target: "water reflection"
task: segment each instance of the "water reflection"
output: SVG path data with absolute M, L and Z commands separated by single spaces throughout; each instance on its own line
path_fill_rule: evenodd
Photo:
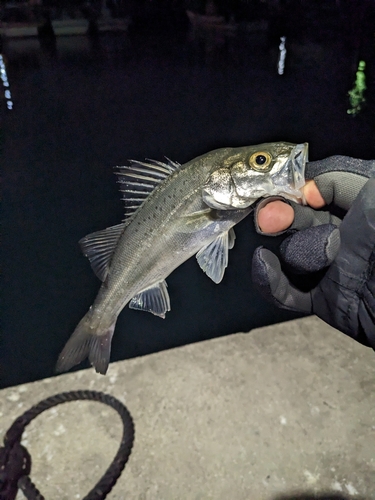
M 3 83 L 4 91 L 4 95 L 6 100 L 7 108 L 9 110 L 13 109 L 13 103 L 10 88 L 8 77 L 7 73 L 4 59 L 2 55 L 0 53 L 0 69 L 1 79 Z
M 287 37 L 283 36 L 280 39 L 280 43 L 279 48 L 280 52 L 278 64 L 278 74 L 283 76 L 284 72 L 286 55 L 286 45 L 285 47 L 286 42 L 286 38 Z
M 366 81 L 365 71 L 366 65 L 365 61 L 360 61 L 356 74 L 356 78 L 354 86 L 348 93 L 350 102 L 351 108 L 347 110 L 347 113 L 354 116 L 358 114 L 362 109 L 366 101 L 364 94 L 367 88 Z

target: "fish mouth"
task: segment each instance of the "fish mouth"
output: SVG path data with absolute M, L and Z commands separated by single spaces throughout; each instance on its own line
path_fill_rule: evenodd
M 296 190 L 300 189 L 304 186 L 305 182 L 305 170 L 306 164 L 308 160 L 308 143 L 302 143 L 296 145 L 291 152 L 288 161 L 289 165 L 288 166 L 291 176 L 291 183 Z
M 308 143 L 302 143 L 294 146 L 291 150 L 288 157 L 281 158 L 276 163 L 273 169 L 271 170 L 269 179 L 272 183 L 272 187 L 267 194 L 268 196 L 273 195 L 277 195 L 282 196 L 295 202 L 305 204 L 305 200 L 303 192 L 301 189 L 305 184 L 305 169 L 308 158 Z

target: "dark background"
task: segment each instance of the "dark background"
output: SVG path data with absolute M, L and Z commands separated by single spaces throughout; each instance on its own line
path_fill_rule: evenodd
M 96 38 L 84 36 L 4 41 L 3 49 L 14 107 L 10 112 L 2 101 L 3 158 L 3 241 L 2 338 L 0 348 L 0 388 L 51 376 L 60 350 L 94 299 L 100 285 L 76 243 L 84 235 L 122 221 L 122 205 L 111 167 L 123 164 L 128 158 L 161 160 L 164 155 L 183 163 L 214 148 L 274 141 L 309 142 L 311 161 L 339 153 L 367 159 L 375 158 L 374 71 L 374 30 L 366 23 L 373 10 L 353 14 L 351 3 L 326 1 L 312 9 L 298 2 L 282 5 L 277 12 L 249 2 L 236 2 L 237 10 L 226 12 L 227 5 L 217 5 L 229 19 L 232 14 L 240 25 L 237 36 L 227 37 L 221 34 L 191 34 L 183 6 L 177 2 L 144 3 L 144 10 L 137 8 L 128 33 L 107 33 Z M 280 240 L 256 236 L 250 216 L 236 227 L 237 238 L 223 282 L 218 286 L 205 276 L 192 258 L 167 278 L 172 308 L 165 320 L 125 308 L 118 321 L 112 347 L 112 360 L 120 360 L 298 317 L 268 305 L 253 289 L 250 278 L 252 252 L 260 243 L 274 248 Z M 348 116 L 348 91 L 353 85 L 359 59 L 367 59 L 367 105 L 356 117 Z M 285 75 L 277 75 L 278 43 L 281 34 L 288 35 Z M 245 23 L 265 18 L 269 29 L 251 32 Z M 201 1 L 195 11 L 202 11 Z

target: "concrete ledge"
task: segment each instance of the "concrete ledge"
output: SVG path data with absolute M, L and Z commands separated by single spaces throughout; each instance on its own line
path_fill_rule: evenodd
M 176 500 L 183 499 L 285 500 L 294 498 L 297 493 L 314 494 L 326 492 L 341 494 L 343 498 L 375 499 L 375 353 L 356 343 L 314 317 L 302 319 L 162 352 L 144 357 L 111 364 L 108 375 L 104 377 L 86 370 L 3 390 L 0 397 L 1 437 L 16 417 L 33 404 L 58 392 L 79 389 L 96 389 L 112 394 L 127 405 L 135 421 L 136 435 L 132 454 L 123 474 L 108 499 Z M 46 499 L 70 500 L 83 497 L 96 482 L 112 460 L 120 441 L 121 424 L 114 411 L 97 403 L 74 402 L 49 410 L 32 422 L 27 430 L 24 441 L 33 459 L 32 478 Z

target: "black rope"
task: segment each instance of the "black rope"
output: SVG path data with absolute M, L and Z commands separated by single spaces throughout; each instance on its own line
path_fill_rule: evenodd
M 112 396 L 100 392 L 85 390 L 87 391 L 74 391 L 61 393 L 45 399 L 28 410 L 14 421 L 4 437 L 4 447 L 0 448 L 0 500 L 14 500 L 20 488 L 28 500 L 44 500 L 44 498 L 29 478 L 31 467 L 31 458 L 25 447 L 20 444 L 24 429 L 34 418 L 49 408 L 69 401 L 84 400 L 97 401 L 110 406 L 118 412 L 123 422 L 123 433 L 121 443 L 114 459 L 104 475 L 83 500 L 103 500 L 112 489 L 126 464 L 130 455 L 134 440 L 134 426 L 132 418 L 126 407 L 118 400 Z

